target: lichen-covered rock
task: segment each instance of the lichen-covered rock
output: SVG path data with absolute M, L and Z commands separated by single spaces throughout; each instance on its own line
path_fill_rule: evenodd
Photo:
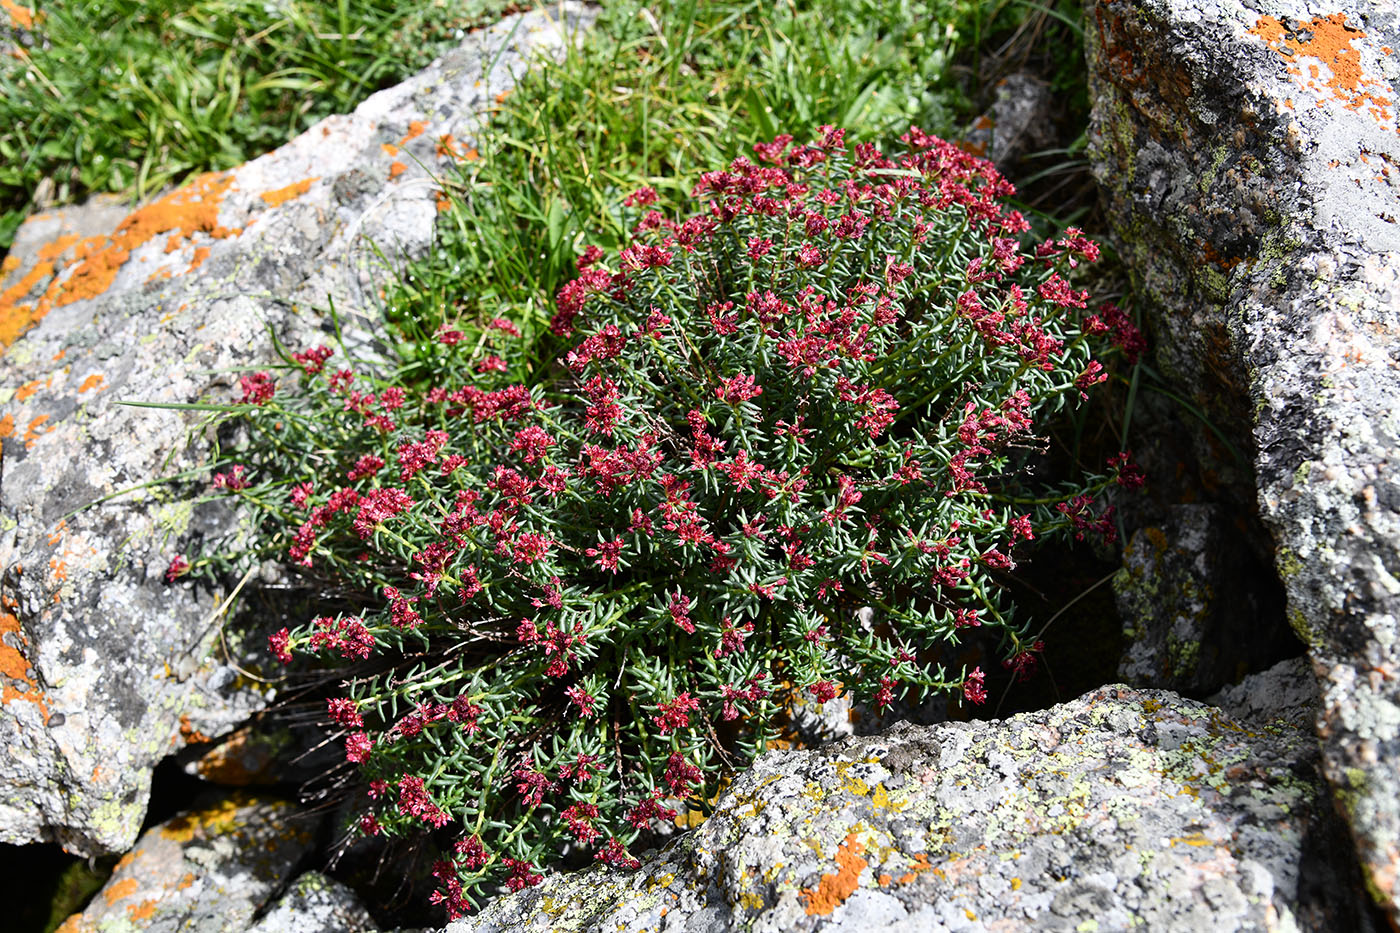
M 1253 462 L 1259 512 L 1275 541 L 1277 570 L 1287 591 L 1289 621 L 1308 648 L 1323 688 L 1322 734 L 1327 775 L 1349 817 L 1374 896 L 1400 924 L 1400 484 L 1395 476 L 1400 450 L 1400 130 L 1395 103 L 1400 86 L 1400 21 L 1393 3 L 1361 0 L 1338 7 L 1301 0 L 1100 0 L 1089 5 L 1087 36 L 1094 107 L 1091 152 L 1122 254 L 1135 274 L 1156 339 L 1158 364 Z
M 372 918 L 354 893 L 342 884 L 317 872 L 308 872 L 295 880 L 286 894 L 271 907 L 246 933 L 376 933 L 377 928 Z
M 372 310 L 383 271 L 369 257 L 420 254 L 431 241 L 436 211 L 431 170 L 448 170 L 491 106 L 532 54 L 558 48 L 587 15 L 580 6 L 567 4 L 516 16 L 477 34 L 413 79 L 371 97 L 352 114 L 328 118 L 285 146 L 232 171 L 206 175 L 126 216 L 98 235 L 66 234 L 35 244 L 49 217 L 25 229 L 0 293 L 0 436 L 4 442 L 0 498 L 0 745 L 0 842 L 55 841 L 82 855 L 127 849 L 145 812 L 152 766 L 187 734 L 225 733 L 266 699 L 228 666 L 205 658 L 219 630 L 213 594 L 163 580 L 172 558 L 192 536 L 228 530 L 232 516 L 170 499 L 158 489 L 139 490 L 74 515 L 75 510 L 130 487 L 201 465 L 205 439 L 194 434 L 201 412 L 122 406 L 123 401 L 182 404 L 212 396 L 237 381 L 236 369 L 272 360 L 271 328 L 294 348 L 324 340 L 322 312 L 332 301 L 344 320 Z
M 1254 670 L 1261 670 L 1285 655 L 1301 650 L 1285 628 L 1262 614 L 1272 606 L 1258 594 L 1240 585 L 1249 551 L 1239 545 L 1237 530 L 1227 525 L 1223 508 L 1203 504 L 1170 506 L 1166 523 L 1134 532 L 1123 552 L 1123 568 L 1113 580 L 1117 605 L 1124 622 L 1125 648 L 1117 676 L 1130 685 L 1166 689 L 1201 696 Z
M 538 887 L 494 900 L 478 915 L 449 926 L 449 933 L 508 931 L 779 931 L 820 929 L 942 931 L 1279 930 L 1360 928 L 1344 904 L 1309 902 L 1299 876 L 1307 842 L 1332 813 L 1309 723 L 1317 695 L 1293 696 L 1299 707 L 1236 719 L 1224 710 L 1171 694 L 1112 685 L 1055 708 L 996 721 L 898 727 L 879 737 L 855 738 L 815 751 L 769 752 L 729 787 L 704 825 L 648 859 L 633 873 L 596 868 L 548 878 Z
M 344 761 L 343 751 L 325 741 L 324 732 L 312 722 L 294 723 L 263 716 L 254 717 L 253 721 L 214 741 L 189 744 L 175 756 L 185 773 L 213 784 L 229 787 L 251 787 L 283 784 L 298 785 L 328 772 Z
M 196 930 L 202 933 L 244 933 L 259 912 L 291 876 L 298 862 L 310 848 L 318 821 L 286 802 L 234 796 L 173 818 L 147 831 L 118 864 L 111 878 L 81 913 L 72 915 L 60 928 L 61 933 L 171 933 Z

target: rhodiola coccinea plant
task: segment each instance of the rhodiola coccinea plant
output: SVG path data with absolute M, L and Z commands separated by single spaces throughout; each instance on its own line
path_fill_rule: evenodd
M 697 182 L 692 216 L 670 219 L 648 209 L 655 193 L 643 188 L 625 201 L 640 219 L 631 242 L 614 257 L 588 248 L 549 325 L 566 343 L 553 374 L 527 388 L 503 375 L 520 331 L 503 319 L 482 326 L 479 341 L 445 330 L 438 338 L 456 360 L 457 382 L 413 389 L 330 366 L 326 349 L 300 352 L 301 388 L 278 394 L 263 376 L 244 379 L 255 443 L 248 465 L 215 480 L 265 511 L 292 562 L 373 589 L 379 601 L 358 615 L 323 616 L 271 639 L 280 659 L 307 652 L 332 663 L 382 656 L 387 673 L 354 677 L 327 710 L 370 791 L 360 828 L 366 834 L 435 831 L 445 850 L 435 897 L 455 917 L 482 885 L 529 886 L 566 845 L 614 865 L 636 864 L 628 846 L 764 749 L 795 690 L 826 702 L 845 692 L 883 706 L 898 697 L 956 693 L 974 704 L 985 700 L 984 672 L 952 661 L 958 641 L 975 632 L 997 645 L 1006 666 L 1028 674 L 1040 648 L 1001 591 L 1025 541 L 1050 534 L 1113 533 L 1096 497 L 1109 483 L 1135 481 L 1126 456 L 1072 487 L 1039 488 L 1024 466 L 1045 445 L 1036 427 L 1105 376 L 1094 356 L 1114 340 L 1135 354 L 1139 337 L 1111 305 L 1094 312 L 1066 275 L 1098 252 L 1077 230 L 1027 252 L 1024 219 L 998 201 L 1012 190 L 989 163 L 913 129 L 890 157 L 831 128 L 807 146 L 782 137 Z

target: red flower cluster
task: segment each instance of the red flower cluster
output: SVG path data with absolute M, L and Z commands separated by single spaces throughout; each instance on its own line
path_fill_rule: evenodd
M 636 866 L 629 844 L 673 817 L 685 799 L 714 796 L 727 756 L 752 757 L 764 748 L 767 723 L 802 691 L 824 704 L 844 690 L 886 707 L 911 691 L 987 700 L 983 670 L 960 668 L 957 639 L 983 635 L 1015 647 L 1006 663 L 1020 677 L 1031 676 L 1041 647 L 1009 611 L 1001 583 L 1034 538 L 1113 530 L 1094 498 L 1140 477 L 1126 455 L 1070 492 L 1046 492 L 1023 469 L 1045 444 L 1038 421 L 1105 377 L 1098 350 L 1141 352 L 1126 316 L 1107 305 L 1091 313 L 1074 271 L 1098 252 L 1078 230 L 1024 252 L 1025 219 L 1000 201 L 1013 190 L 989 163 L 914 129 L 891 155 L 827 127 L 807 146 L 783 136 L 697 181 L 691 215 L 669 219 L 650 188 L 629 196 L 635 235 L 614 256 L 592 246 L 578 259 L 579 276 L 559 291 L 549 330 L 560 339 L 555 360 L 519 355 L 520 328 L 504 319 L 440 330 L 424 353 L 455 363 L 434 385 L 393 385 L 347 369 L 324 375 L 327 352 L 294 354 L 306 375 L 295 394 L 249 376 L 250 423 L 272 437 L 255 475 L 276 478 L 245 499 L 270 504 L 272 535 L 294 562 L 375 597 L 355 615 L 325 616 L 270 640 L 280 660 L 304 650 L 353 661 L 385 653 L 383 673 L 358 676 L 326 712 L 371 788 L 364 831 L 393 835 L 463 820 L 468 835 L 436 869 L 439 902 L 452 914 L 470 908 L 469 893 L 494 882 L 516 890 L 538 883 L 539 852 L 569 843 L 614 866 Z M 218 485 L 245 489 L 250 479 L 238 465 Z M 287 437 L 317 424 L 316 437 Z

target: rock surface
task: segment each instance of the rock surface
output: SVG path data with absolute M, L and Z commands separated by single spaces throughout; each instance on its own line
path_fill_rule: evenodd
M 1117 673 L 1125 683 L 1201 696 L 1301 649 L 1284 628 L 1260 614 L 1273 606 L 1240 583 L 1246 576 L 1242 561 L 1249 557 L 1220 507 L 1204 504 L 1170 506 L 1165 523 L 1135 531 L 1124 550 L 1123 567 L 1113 582 L 1117 605 L 1124 622 L 1125 649 Z
M 119 861 L 115 873 L 81 913 L 71 916 L 59 929 L 61 933 L 162 933 L 195 930 L 205 933 L 245 933 L 256 915 L 291 876 L 296 864 L 309 849 L 318 824 L 286 802 L 234 796 L 174 818 L 145 832 L 134 848 Z
M 215 595 L 163 580 L 172 557 L 197 535 L 216 535 L 234 526 L 229 512 L 173 501 L 158 489 L 141 490 L 74 515 L 74 510 L 137 484 L 199 467 L 207 447 L 196 411 L 124 407 L 123 400 L 179 404 L 227 397 L 238 367 L 258 367 L 274 359 L 269 328 L 294 349 L 322 341 L 328 303 L 350 322 L 372 309 L 382 271 L 371 258 L 420 254 L 431 242 L 436 213 L 432 170 L 445 170 L 455 157 L 475 157 L 466 147 L 487 110 L 534 54 L 559 48 L 590 14 L 567 3 L 508 19 L 479 33 L 411 80 L 370 97 L 353 114 L 326 119 L 292 142 L 231 172 L 208 175 L 119 219 L 73 212 L 36 218 L 21 229 L 0 297 L 0 435 L 4 441 L 0 498 L 0 745 L 0 842 L 56 841 L 79 855 L 121 851 L 133 842 L 146 807 L 152 765 L 190 734 L 217 735 L 232 728 L 267 698 L 207 654 L 219 631 Z M 445 134 L 453 134 L 452 155 L 438 152 Z
M 1253 461 L 1259 513 L 1275 540 L 1275 566 L 1286 588 L 1289 622 L 1307 646 L 1324 694 L 1320 728 L 1328 778 L 1349 819 L 1374 897 L 1400 925 L 1400 486 L 1395 474 L 1400 455 L 1400 134 L 1395 103 L 1400 86 L 1400 18 L 1391 2 L 1350 2 L 1342 8 L 1295 0 L 1100 0 L 1087 8 L 1093 119 L 1091 153 L 1123 255 L 1135 275 L 1156 340 L 1158 365 Z
M 451 924 L 449 933 L 509 931 L 852 930 L 983 931 L 1360 929 L 1344 906 L 1314 901 L 1299 876 L 1309 842 L 1332 815 L 1310 727 L 1317 697 L 1303 689 L 1261 715 L 1247 701 L 1262 691 L 1245 685 L 1238 696 L 1241 716 L 1166 692 L 1110 686 L 1048 710 L 997 721 L 897 727 L 880 737 L 850 739 L 817 751 L 768 752 L 721 796 L 712 818 L 629 873 L 599 868 L 549 877 L 536 888 L 494 900 L 480 915 Z M 1298 679 L 1296 664 L 1270 676 Z
M 376 933 L 377 929 L 372 918 L 352 891 L 340 883 L 317 872 L 309 872 L 296 879 L 286 894 L 274 904 L 258 922 L 248 929 L 246 933 Z
M 1022 156 L 1053 145 L 1054 137 L 1055 99 L 1051 87 L 1039 78 L 1023 72 L 1016 72 L 998 82 L 993 103 L 989 112 L 980 116 L 966 132 L 964 141 L 970 151 L 990 159 L 1004 172 L 1010 171 Z

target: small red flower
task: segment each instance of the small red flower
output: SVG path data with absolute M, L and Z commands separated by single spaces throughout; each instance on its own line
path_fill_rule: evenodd
M 286 664 L 292 662 L 292 655 L 289 649 L 290 633 L 288 628 L 284 627 L 270 636 L 268 640 L 270 649 L 281 663 Z
M 966 678 L 963 685 L 963 692 L 966 699 L 975 704 L 979 705 L 985 703 L 987 696 L 984 682 L 985 674 L 978 666 Z
M 261 406 L 270 401 L 275 392 L 275 384 L 269 372 L 262 371 L 240 377 L 241 396 L 239 400 L 240 404 L 252 404 Z
M 175 579 L 183 575 L 189 571 L 191 565 L 184 555 L 176 555 L 171 561 L 165 573 L 165 578 L 167 583 L 173 583 Z

